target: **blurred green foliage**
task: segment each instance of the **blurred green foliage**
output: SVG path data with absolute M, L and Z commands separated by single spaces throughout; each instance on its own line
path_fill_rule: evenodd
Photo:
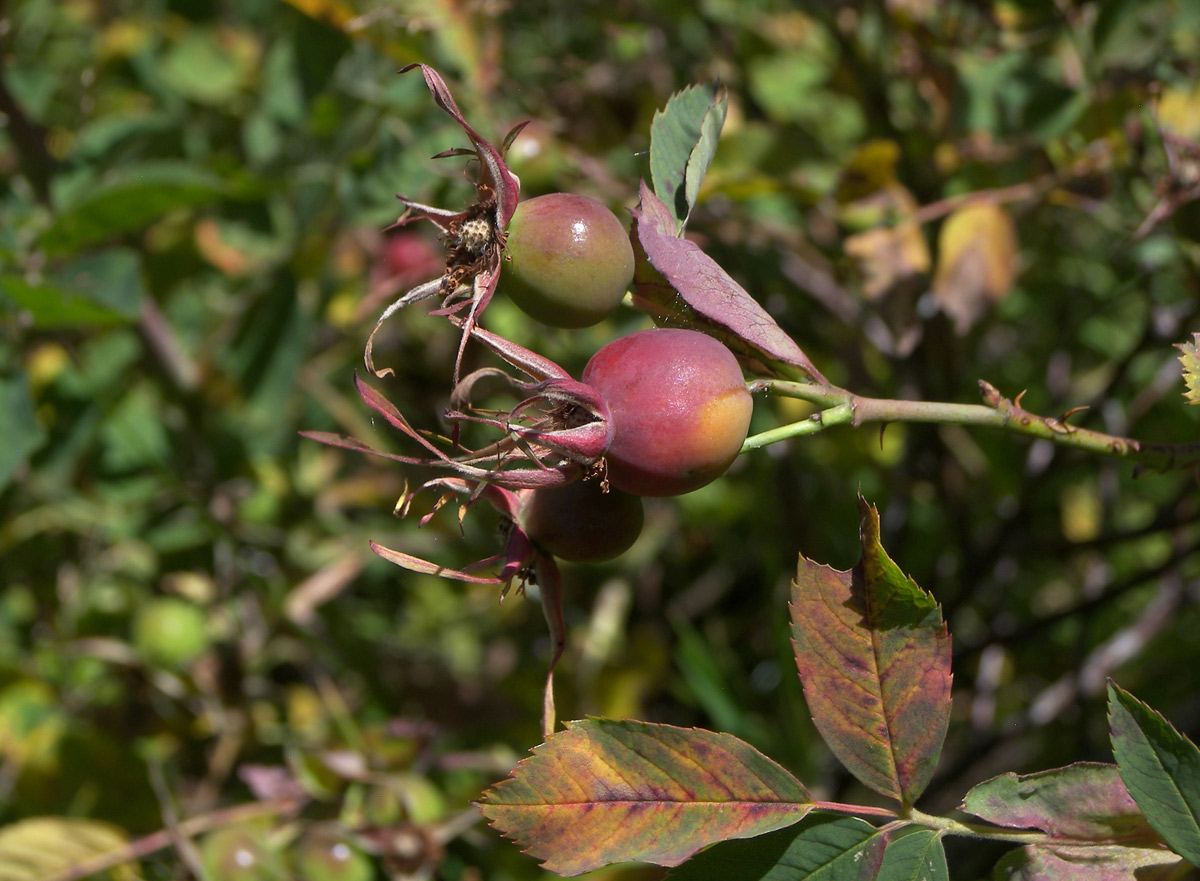
M 1200 11 L 1186 2 L 737 2 L 597 3 L 297 0 L 19 1 L 0 10 L 0 823 L 42 816 L 105 821 L 106 835 L 135 840 L 178 818 L 214 817 L 199 850 L 167 847 L 142 856 L 144 877 L 167 878 L 226 859 L 211 842 L 222 822 L 254 847 L 260 877 L 291 877 L 298 861 L 330 858 L 352 878 L 431 873 L 447 879 L 536 878 L 535 864 L 478 822 L 469 802 L 536 741 L 548 637 L 534 602 L 401 572 L 370 555 L 367 538 L 457 566 L 498 551 L 497 524 L 485 517 L 397 523 L 389 511 L 411 473 L 299 439 L 299 429 L 340 431 L 388 447 L 350 383 L 373 318 L 397 291 L 438 274 L 437 240 L 417 229 L 386 245 L 396 194 L 451 207 L 472 197 L 459 160 L 429 160 L 463 138 L 402 63 L 422 60 L 442 70 L 468 120 L 490 138 L 531 117 L 509 157 L 525 194 L 580 191 L 621 211 L 634 203 L 654 110 L 684 85 L 719 78 L 730 88 L 729 118 L 688 230 L 773 313 L 830 379 L 863 394 L 974 402 L 980 377 L 1046 415 L 1087 404 L 1075 421 L 1148 440 L 1195 440 L 1200 418 L 1183 400 L 1175 349 L 1199 323 Z M 724 480 L 682 498 L 648 503 L 644 537 L 617 562 L 566 569 L 572 650 L 559 675 L 559 709 L 720 728 L 752 740 L 827 798 L 865 799 L 815 737 L 790 658 L 785 600 L 797 553 L 845 569 L 857 553 L 855 490 L 880 506 L 888 553 L 943 604 L 956 643 L 955 724 L 924 808 L 946 810 L 985 776 L 1108 756 L 1102 685 L 1111 674 L 1197 738 L 1200 500 L 1194 474 L 1132 475 L 1128 466 L 956 427 L 893 426 L 883 433 L 838 431 L 744 457 Z M 991 191 L 1016 223 L 1016 283 L 979 301 L 974 319 L 954 322 L 933 292 L 941 228 L 960 195 Z M 434 428 L 447 391 L 458 334 L 414 310 L 391 321 L 376 346 L 398 370 L 383 388 L 404 412 Z M 647 323 L 629 309 L 585 332 L 545 331 L 496 301 L 487 326 L 577 371 L 603 342 Z M 805 416 L 795 403 L 758 403 L 756 430 Z M 956 877 L 983 877 L 996 856 L 950 851 Z M 256 798 L 280 809 L 252 821 L 212 813 Z

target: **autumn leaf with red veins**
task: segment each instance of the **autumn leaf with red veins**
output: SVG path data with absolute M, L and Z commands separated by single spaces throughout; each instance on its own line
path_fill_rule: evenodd
M 472 143 L 472 147 L 447 150 L 435 157 L 472 156 L 479 161 L 480 172 L 476 183 L 477 201 L 462 211 L 453 211 L 423 204 L 398 195 L 406 210 L 391 229 L 422 219 L 430 221 L 441 230 L 445 245 L 446 265 L 442 275 L 413 288 L 389 305 L 380 316 L 367 340 L 364 353 L 365 365 L 377 378 L 392 374 L 391 368 L 376 368 L 373 359 L 373 339 L 383 322 L 400 308 L 437 296 L 442 296 L 442 306 L 430 314 L 461 317 L 462 336 L 455 365 L 454 384 L 458 383 L 463 352 L 472 330 L 493 296 L 499 275 L 506 228 L 516 208 L 520 182 L 504 162 L 504 152 L 525 124 L 521 124 L 510 131 L 499 149 L 484 139 L 467 123 L 442 77 L 431 67 L 418 63 L 402 68 L 401 74 L 418 67 L 437 105 L 459 123 Z

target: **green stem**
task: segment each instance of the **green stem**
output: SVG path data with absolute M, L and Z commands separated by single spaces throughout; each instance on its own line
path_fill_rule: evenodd
M 1039 416 L 1020 407 L 1021 395 L 1012 400 L 1005 398 L 988 382 L 979 381 L 984 404 L 964 404 L 872 398 L 860 396 L 834 386 L 773 380 L 759 380 L 749 384 L 752 392 L 762 391 L 807 401 L 823 407 L 821 411 L 806 419 L 749 437 L 743 444 L 742 453 L 787 439 L 816 433 L 834 425 L 848 424 L 854 427 L 869 423 L 907 422 L 970 425 L 998 429 L 1097 454 L 1126 459 L 1155 470 L 1167 470 L 1198 465 L 1200 461 L 1200 442 L 1172 444 L 1150 443 L 1073 426 L 1066 421 L 1074 410 L 1057 418 Z

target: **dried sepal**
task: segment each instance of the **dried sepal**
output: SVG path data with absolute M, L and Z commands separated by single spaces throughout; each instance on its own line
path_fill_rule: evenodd
M 436 103 L 462 127 L 473 145 L 471 149 L 455 148 L 442 152 L 439 157 L 475 156 L 479 164 L 479 174 L 475 184 L 478 199 L 462 211 L 442 209 L 397 196 L 406 209 L 391 229 L 422 219 L 430 221 L 441 231 L 445 247 L 445 269 L 440 277 L 417 286 L 394 301 L 378 319 L 364 349 L 364 361 L 368 370 L 378 378 L 390 374 L 390 368 L 376 368 L 373 356 L 373 339 L 381 324 L 402 307 L 437 296 L 442 296 L 442 306 L 430 314 L 459 317 L 462 336 L 455 363 L 454 382 L 458 381 L 465 346 L 481 315 L 493 296 L 499 275 L 506 228 L 519 200 L 519 179 L 505 164 L 503 154 L 522 126 L 511 129 L 500 150 L 484 139 L 465 120 L 443 79 L 432 67 L 417 63 L 403 68 L 400 73 L 419 68 Z

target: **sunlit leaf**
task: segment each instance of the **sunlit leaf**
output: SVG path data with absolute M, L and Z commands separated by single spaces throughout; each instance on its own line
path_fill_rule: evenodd
M 555 734 L 518 765 L 510 777 L 485 793 L 479 805 L 494 826 L 544 863 L 545 869 L 570 876 L 616 862 L 641 861 L 674 867 L 713 841 L 755 836 L 795 823 L 811 809 L 811 799 L 805 787 L 778 765 L 732 735 L 639 722 L 592 719 L 567 723 L 566 730 Z
M 34 817 L 0 828 L 0 881 L 39 881 L 50 878 L 84 861 L 116 852 L 127 845 L 127 837 L 117 826 L 95 820 L 64 817 Z
M 1028 846 L 1010 852 L 996 864 L 993 877 L 998 878 L 1024 879 L 1028 881 L 1168 881 L 1179 878 L 1183 862 L 1177 855 L 1166 849 L 1127 847 L 1117 845 L 1055 846 Z
M 795 655 L 808 705 L 818 729 L 837 758 L 864 784 L 907 805 L 915 801 L 932 776 L 947 728 L 950 706 L 950 641 L 936 601 L 902 573 L 880 545 L 878 512 L 859 498 L 862 559 L 852 570 L 840 571 L 801 558 L 792 591 L 791 610 Z
M 1015 224 L 1008 212 L 1000 205 L 987 201 L 973 201 L 954 211 L 943 224 L 938 238 L 938 257 L 933 286 L 933 292 L 941 308 L 954 322 L 957 332 L 964 333 L 1011 290 L 1015 279 L 1018 242 Z
M 1128 793 L 1115 765 L 1088 763 L 1074 765 L 1021 776 L 1010 772 L 979 784 L 966 794 L 961 809 L 994 824 L 1011 828 L 1040 830 L 1056 837 L 1089 840 L 1158 839 Z
M 1110 729 L 1114 754 L 1122 780 L 1149 823 L 1173 849 L 1194 865 L 1200 865 L 1200 750 L 1179 732 L 1159 713 L 1110 682 L 1108 690 Z
M 874 881 L 950 881 L 945 853 L 940 834 L 928 829 L 916 829 L 910 832 L 891 839 L 883 856 L 883 862 Z
M 719 339 L 757 372 L 776 372 L 820 379 L 820 374 L 799 347 L 749 294 L 693 242 L 675 236 L 675 220 L 669 208 L 641 182 L 639 207 L 635 209 L 632 233 L 636 259 L 634 286 L 638 305 L 663 325 L 692 327 Z
M 726 89 L 722 84 L 715 82 L 691 86 L 673 95 L 662 110 L 656 112 L 651 127 L 650 169 L 655 193 L 674 215 L 676 232 L 681 232 L 695 203 L 702 180 L 715 153 L 719 134 L 724 122 L 728 103 Z
M 1195 333 L 1190 342 L 1176 344 L 1182 353 L 1179 358 L 1183 368 L 1183 375 L 1186 386 L 1185 397 L 1190 404 L 1200 404 L 1200 333 Z
M 746 840 L 721 842 L 706 850 L 669 874 L 668 881 L 834 881 L 867 881 L 877 876 L 887 837 L 859 818 L 811 814 L 795 826 Z

